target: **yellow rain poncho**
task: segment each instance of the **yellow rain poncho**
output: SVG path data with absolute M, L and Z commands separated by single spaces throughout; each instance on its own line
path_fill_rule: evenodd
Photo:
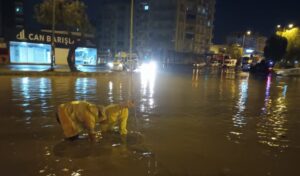
M 106 106 L 104 109 L 105 119 L 100 119 L 100 124 L 101 130 L 105 132 L 108 131 L 112 131 L 115 125 L 116 126 L 119 122 L 119 128 L 121 136 L 122 135 L 126 135 L 127 133 L 127 128 L 126 130 L 127 125 L 128 113 L 128 106 L 126 106 L 119 104 L 113 104 Z
M 62 127 L 64 134 L 67 138 L 73 137 L 77 135 L 84 130 L 88 131 L 90 137 L 95 134 L 95 130 L 94 132 L 96 122 L 100 121 L 99 120 L 99 109 L 100 107 L 90 103 L 82 101 L 73 101 L 68 103 L 62 104 L 58 107 L 58 117 Z

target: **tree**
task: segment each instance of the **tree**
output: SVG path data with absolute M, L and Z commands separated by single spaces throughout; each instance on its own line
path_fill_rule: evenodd
M 273 59 L 274 62 L 278 62 L 278 61 L 282 60 L 285 55 L 287 50 L 288 43 L 287 38 L 276 35 L 272 35 L 271 37 L 267 39 L 265 48 L 264 49 L 264 56 L 268 59 Z
M 52 26 L 53 3 L 55 1 L 55 27 L 58 27 L 68 31 L 70 36 L 72 31 L 77 31 L 78 29 L 81 33 L 81 40 L 76 41 L 74 45 L 70 47 L 67 59 L 69 67 L 71 71 L 77 71 L 75 64 L 75 51 L 77 47 L 83 44 L 84 33 L 92 31 L 92 27 L 89 21 L 88 17 L 86 13 L 86 5 L 82 2 L 80 0 L 45 0 L 41 3 L 35 6 L 35 16 L 38 22 L 41 24 L 49 27 Z

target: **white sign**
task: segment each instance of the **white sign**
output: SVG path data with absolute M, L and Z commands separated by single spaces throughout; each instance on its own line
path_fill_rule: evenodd
M 50 35 L 45 34 L 41 34 L 29 33 L 30 34 L 26 35 L 24 28 L 23 30 L 19 32 L 16 36 L 17 39 L 20 40 L 26 40 L 38 42 L 45 43 L 43 42 L 51 43 L 52 41 L 52 36 Z M 59 44 L 68 45 L 72 45 L 76 42 L 74 40 L 69 37 L 55 36 L 54 38 L 54 42 Z

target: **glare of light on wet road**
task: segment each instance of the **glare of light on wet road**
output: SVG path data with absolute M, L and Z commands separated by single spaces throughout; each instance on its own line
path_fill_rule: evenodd
M 114 88 L 113 83 L 112 81 L 109 81 L 108 86 L 108 99 L 109 103 L 112 103 L 113 101 L 113 86 Z
M 143 104 L 141 104 L 141 112 L 145 112 L 147 108 L 153 108 L 154 104 L 154 98 L 153 100 L 154 91 L 156 76 L 156 72 L 157 72 L 155 63 L 150 63 L 147 65 L 145 65 L 141 67 L 141 73 L 140 71 L 141 77 L 141 91 Z
M 278 89 L 282 89 L 282 92 L 279 91 L 277 97 L 273 97 L 277 95 L 272 95 L 271 92 L 270 87 L 271 89 L 272 80 L 271 76 L 269 76 L 266 83 L 265 100 L 264 106 L 262 109 L 262 113 L 260 118 L 260 122 L 257 124 L 258 128 L 257 129 L 257 133 L 259 138 L 259 142 L 266 145 L 271 147 L 284 148 L 288 147 L 288 142 L 289 142 L 285 137 L 287 132 L 287 128 L 286 126 L 287 120 L 285 112 L 287 111 L 286 97 L 287 91 L 287 85 L 281 86 L 277 86 Z
M 244 79 L 240 81 L 239 92 L 239 99 L 236 106 L 238 110 L 236 114 L 233 119 L 234 123 L 234 126 L 238 127 L 242 127 L 246 122 L 245 123 L 245 118 L 243 114 L 242 114 L 244 111 L 246 107 L 246 103 L 248 95 L 248 79 Z

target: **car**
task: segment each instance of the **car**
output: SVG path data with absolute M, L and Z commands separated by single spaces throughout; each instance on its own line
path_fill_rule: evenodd
M 203 63 L 194 63 L 193 66 L 199 68 L 197 67 L 202 67 L 206 66 L 206 63 L 202 62 Z
M 119 60 L 115 60 L 112 62 L 108 63 L 108 65 L 111 69 L 113 71 L 121 71 L 125 70 L 124 64 Z
M 223 66 L 228 67 L 235 67 L 237 62 L 237 60 L 235 59 L 226 59 Z

